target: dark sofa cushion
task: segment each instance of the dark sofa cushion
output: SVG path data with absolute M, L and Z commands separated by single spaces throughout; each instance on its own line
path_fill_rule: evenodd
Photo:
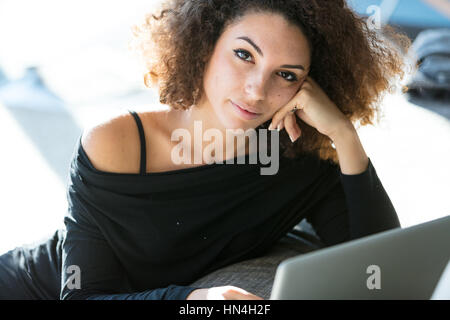
M 232 285 L 243 289 L 249 292 L 265 299 L 269 299 L 277 267 L 283 261 L 289 258 L 302 254 L 316 250 L 320 247 L 307 241 L 289 234 L 282 238 L 269 249 L 265 255 L 233 264 L 214 271 L 191 283 L 190 285 L 205 288 Z

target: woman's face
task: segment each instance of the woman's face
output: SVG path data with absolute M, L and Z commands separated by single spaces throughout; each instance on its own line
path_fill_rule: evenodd
M 274 113 L 291 100 L 300 88 L 310 68 L 310 51 L 307 39 L 298 27 L 290 24 L 280 15 L 269 13 L 252 13 L 246 15 L 224 30 L 217 42 L 211 57 L 206 66 L 203 82 L 206 104 L 225 128 L 233 129 L 238 128 L 255 128 L 273 117 Z M 258 114 L 247 114 L 234 105 L 235 103 Z

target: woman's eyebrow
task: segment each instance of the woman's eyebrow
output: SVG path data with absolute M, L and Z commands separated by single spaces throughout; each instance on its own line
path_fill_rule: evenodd
M 242 37 L 237 37 L 236 39 L 244 40 L 248 42 L 258 53 L 260 55 L 263 57 L 263 53 L 261 49 L 249 38 L 245 36 L 240 36 Z M 281 68 L 288 68 L 292 69 L 292 68 L 304 70 L 305 72 L 305 69 L 303 65 L 282 65 Z

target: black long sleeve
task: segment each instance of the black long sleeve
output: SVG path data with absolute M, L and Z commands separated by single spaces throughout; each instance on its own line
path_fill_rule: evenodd
M 121 291 L 126 291 L 126 280 L 124 277 L 124 273 L 113 251 L 96 226 L 88 221 L 87 214 L 79 205 L 71 206 L 70 213 L 64 220 L 67 232 L 63 243 L 61 289 L 60 299 L 95 300 L 185 300 L 188 295 L 198 287 L 171 285 L 166 287 L 147 290 L 142 292 L 122 293 L 115 293 Z M 71 265 L 78 266 L 80 271 L 81 284 L 79 289 L 75 288 L 71 289 L 67 287 L 73 287 L 74 281 L 70 278 L 74 271 L 66 272 Z
M 366 170 L 359 174 L 351 175 L 343 174 L 338 165 L 334 165 L 330 166 L 334 178 L 329 190 L 321 201 L 311 212 L 307 217 L 307 221 L 311 223 L 319 237 L 327 245 L 332 245 L 366 236 L 391 229 L 401 227 L 396 211 L 383 186 L 370 159 Z M 335 179 L 338 175 L 339 179 Z

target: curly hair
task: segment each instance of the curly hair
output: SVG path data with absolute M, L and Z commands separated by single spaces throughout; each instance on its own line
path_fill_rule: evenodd
M 358 15 L 347 5 L 346 0 L 165 0 L 155 9 L 160 15 L 146 14 L 143 22 L 132 27 L 133 36 L 129 47 L 140 55 L 145 65 L 144 82 L 145 86 L 151 88 L 158 87 L 160 102 L 174 108 L 186 110 L 194 105 L 203 94 L 202 79 L 206 65 L 213 52 L 216 42 L 226 27 L 248 13 L 267 12 L 280 14 L 289 22 L 299 27 L 308 40 L 311 50 L 311 66 L 309 74 L 350 121 L 361 126 L 372 124 L 381 111 L 380 105 L 385 92 L 393 93 L 398 86 L 393 80 L 400 80 L 404 77 L 406 64 L 403 56 L 409 49 L 411 42 L 407 36 L 387 25 L 380 31 L 368 26 L 367 19 Z M 280 147 L 285 151 L 283 155 L 291 158 L 307 153 L 316 155 L 321 159 L 338 163 L 337 154 L 329 138 L 296 117 L 297 123 L 302 131 L 302 138 L 292 143 L 284 129 L 280 134 Z M 256 128 L 268 128 L 270 120 Z

